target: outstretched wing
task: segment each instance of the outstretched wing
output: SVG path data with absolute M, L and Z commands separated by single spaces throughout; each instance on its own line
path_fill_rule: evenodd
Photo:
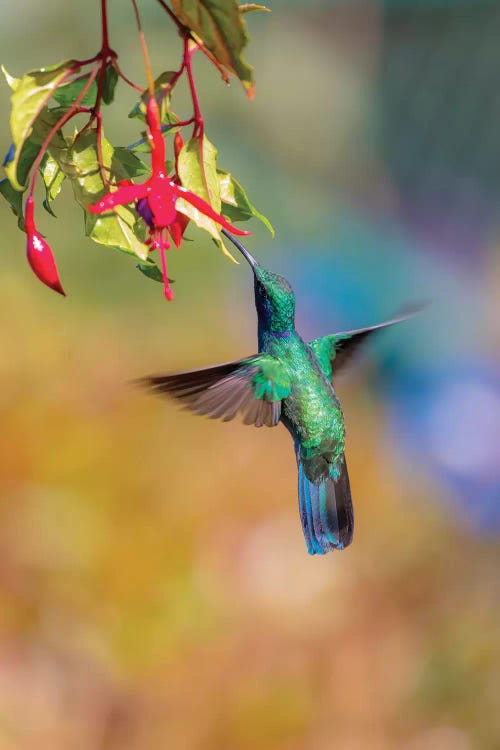
M 373 333 L 387 327 L 411 318 L 424 307 L 420 306 L 409 306 L 401 310 L 399 314 L 384 322 L 376 325 L 360 329 L 332 334 L 314 340 L 308 343 L 317 358 L 326 376 L 331 380 L 332 376 L 348 362 L 356 353 L 361 344 Z
M 276 426 L 280 418 L 282 400 L 290 394 L 290 379 L 284 367 L 276 358 L 263 354 L 232 362 L 221 364 L 213 367 L 167 375 L 145 377 L 135 382 L 158 394 L 171 396 L 179 400 L 187 408 L 199 414 L 228 421 L 233 419 L 239 411 L 243 415 L 245 424 L 252 424 L 256 426 Z

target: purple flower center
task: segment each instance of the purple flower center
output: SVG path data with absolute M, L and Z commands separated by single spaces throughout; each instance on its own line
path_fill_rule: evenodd
M 148 199 L 145 197 L 138 200 L 136 204 L 136 210 L 150 228 L 154 226 L 154 218 L 153 213 L 149 204 Z

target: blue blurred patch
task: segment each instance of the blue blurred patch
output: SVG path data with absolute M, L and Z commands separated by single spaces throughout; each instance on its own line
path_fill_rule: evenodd
M 390 419 L 393 428 L 406 447 L 416 458 L 423 471 L 429 470 L 436 475 L 450 493 L 450 501 L 458 512 L 462 521 L 482 532 L 500 533 L 500 367 L 485 360 L 466 363 L 451 363 L 446 367 L 422 369 L 393 380 L 390 393 L 387 393 Z
M 14 160 L 15 152 L 15 145 L 11 144 L 4 158 L 2 165 L 5 167 L 11 162 Z

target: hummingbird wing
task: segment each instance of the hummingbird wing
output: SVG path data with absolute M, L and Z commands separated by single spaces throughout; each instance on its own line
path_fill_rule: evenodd
M 337 333 L 318 338 L 308 343 L 310 347 L 316 356 L 326 376 L 331 379 L 333 374 L 337 373 L 356 353 L 360 346 L 371 334 L 387 327 L 411 318 L 422 309 L 423 305 L 413 305 L 404 308 L 392 318 L 377 325 L 359 329 Z
M 349 479 L 345 457 L 342 458 L 339 476 L 335 479 L 330 477 L 316 484 L 310 481 L 305 474 L 304 466 L 297 450 L 298 474 L 299 508 L 303 531 L 309 554 L 318 554 L 322 555 L 333 549 L 342 550 L 352 542 L 354 526 L 354 518 Z
M 243 415 L 245 424 L 260 426 L 276 426 L 280 420 L 282 400 L 290 394 L 290 380 L 285 368 L 276 358 L 263 354 L 206 368 L 167 375 L 145 377 L 135 382 L 158 394 L 171 396 L 181 401 L 185 407 L 199 414 L 228 421 L 232 420 L 239 411 Z

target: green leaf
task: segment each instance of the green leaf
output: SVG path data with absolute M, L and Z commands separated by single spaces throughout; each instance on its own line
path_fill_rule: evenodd
M 43 158 L 40 167 L 40 171 L 46 190 L 46 197 L 43 203 L 44 208 L 51 214 L 55 216 L 51 206 L 52 201 L 59 195 L 65 175 L 58 163 L 50 154 L 46 153 Z
M 85 233 L 96 242 L 122 251 L 146 260 L 149 249 L 136 235 L 137 214 L 132 207 L 118 206 L 112 214 L 94 215 L 86 210 L 89 205 L 97 202 L 110 189 L 104 183 L 99 164 L 97 151 L 96 130 L 88 130 L 75 139 L 68 139 L 68 148 L 55 157 L 64 173 L 71 183 L 76 201 L 85 209 Z M 117 176 L 113 166 L 114 149 L 103 135 L 101 147 L 104 171 L 114 181 Z M 123 163 L 119 159 L 120 170 Z
M 275 233 L 274 229 L 268 218 L 259 212 L 250 202 L 242 186 L 232 175 L 232 174 L 221 169 L 217 169 L 220 187 L 221 199 L 223 203 L 222 210 L 223 215 L 232 222 L 247 220 L 254 217 L 260 220 L 270 232 L 274 238 Z
M 114 99 L 115 90 L 118 80 L 118 75 L 114 67 L 110 64 L 108 64 L 105 71 L 102 94 L 102 100 L 104 104 L 108 105 L 112 103 Z
M 55 90 L 52 96 L 57 103 L 61 106 L 67 108 L 71 107 L 82 91 L 87 84 L 90 74 L 88 74 L 78 79 L 64 84 Z M 80 102 L 81 106 L 88 107 L 92 107 L 96 104 L 97 90 L 97 84 L 95 78 Z
M 143 138 L 129 146 L 129 150 L 135 153 L 150 153 L 151 151 L 150 145 L 145 133 L 143 131 Z
M 134 231 L 136 213 L 127 207 L 117 207 L 114 214 L 95 215 L 85 211 L 85 233 L 95 242 L 138 257 L 145 260 L 149 251 L 148 247 L 138 240 Z
M 2 64 L 1 69 L 3 74 L 9 87 L 14 91 L 16 90 L 19 84 L 21 79 L 15 78 L 16 77 L 10 75 L 4 66 Z
M 71 183 L 75 198 L 79 205 L 85 208 L 90 204 L 96 202 L 107 190 L 99 167 L 96 131 L 91 129 L 74 138 L 66 138 L 67 148 L 60 155 L 55 157 L 64 173 Z M 106 139 L 102 137 L 102 155 L 105 172 L 109 175 L 113 152 L 113 148 Z
M 115 147 L 112 158 L 111 167 L 111 171 L 114 179 L 118 181 L 126 179 L 136 179 L 136 178 L 150 175 L 151 171 L 150 167 L 143 161 L 131 150 L 125 147 Z
M 149 228 L 146 224 L 144 220 L 141 216 L 138 216 L 134 225 L 133 230 L 134 228 L 134 233 L 136 237 L 139 241 L 144 243 L 148 237 L 149 233 Z
M 23 146 L 31 134 L 35 123 L 43 110 L 46 110 L 46 105 L 63 79 L 75 66 L 75 61 L 70 60 L 49 68 L 31 71 L 23 76 L 19 81 L 15 83 L 11 97 L 11 111 L 10 126 L 15 149 L 14 158 L 5 170 L 13 186 L 22 191 L 23 187 L 18 175 L 18 166 Z
M 245 3 L 239 6 L 239 10 L 240 14 L 245 14 L 250 12 L 257 11 L 271 12 L 270 8 L 266 7 L 266 6 L 254 3 Z
M 171 125 L 172 129 L 167 132 L 177 132 L 172 130 L 179 121 L 178 116 L 170 110 L 171 97 L 171 93 L 168 89 L 170 82 L 177 73 L 173 71 L 165 71 L 154 82 L 154 89 L 155 97 L 160 108 L 160 117 L 162 124 Z M 149 95 L 149 91 L 146 90 L 142 95 L 140 101 L 133 107 L 128 116 L 130 118 L 138 118 L 145 122 L 146 106 Z
M 35 142 L 31 137 L 23 144 L 18 160 L 17 169 L 17 177 L 21 185 L 25 186 L 29 173 L 41 147 L 39 143 Z M 5 169 L 6 173 L 12 183 L 10 165 L 9 163 Z M 25 187 L 19 192 L 24 192 L 26 187 Z
M 163 283 L 163 278 L 161 270 L 153 261 L 150 260 L 146 261 L 142 261 L 137 264 L 137 268 L 147 277 L 158 282 Z M 171 278 L 168 282 L 172 283 Z
M 198 137 L 192 138 L 182 147 L 178 160 L 178 173 L 182 186 L 204 199 L 219 214 L 221 210 L 221 201 L 220 184 L 217 172 L 217 148 L 204 136 L 203 141 Z M 233 257 L 223 243 L 219 229 L 219 225 L 185 200 L 179 198 L 176 204 L 177 210 L 184 214 L 194 221 L 196 225 L 210 234 L 225 254 L 234 261 Z
M 15 190 L 8 179 L 6 177 L 0 181 L 0 194 L 2 194 L 9 204 L 12 211 L 18 218 L 18 226 L 24 232 L 23 200 L 23 194 L 19 191 Z
M 17 179 L 21 185 L 25 185 L 27 181 L 30 170 L 39 152 L 41 145 L 59 119 L 59 114 L 58 110 L 50 110 L 44 107 L 34 124 L 31 135 L 26 140 L 22 146 L 21 151 L 18 157 L 17 170 Z M 61 132 L 57 131 L 52 140 L 51 147 L 54 150 L 60 150 L 66 148 L 66 144 Z M 6 166 L 6 172 L 12 184 L 11 174 L 12 160 Z
M 243 51 L 249 39 L 246 27 L 238 3 L 234 0 L 172 0 L 171 4 L 178 20 L 198 37 L 224 68 L 238 77 L 247 91 L 248 96 L 252 97 L 254 93 L 253 69 L 249 66 L 243 56 Z

